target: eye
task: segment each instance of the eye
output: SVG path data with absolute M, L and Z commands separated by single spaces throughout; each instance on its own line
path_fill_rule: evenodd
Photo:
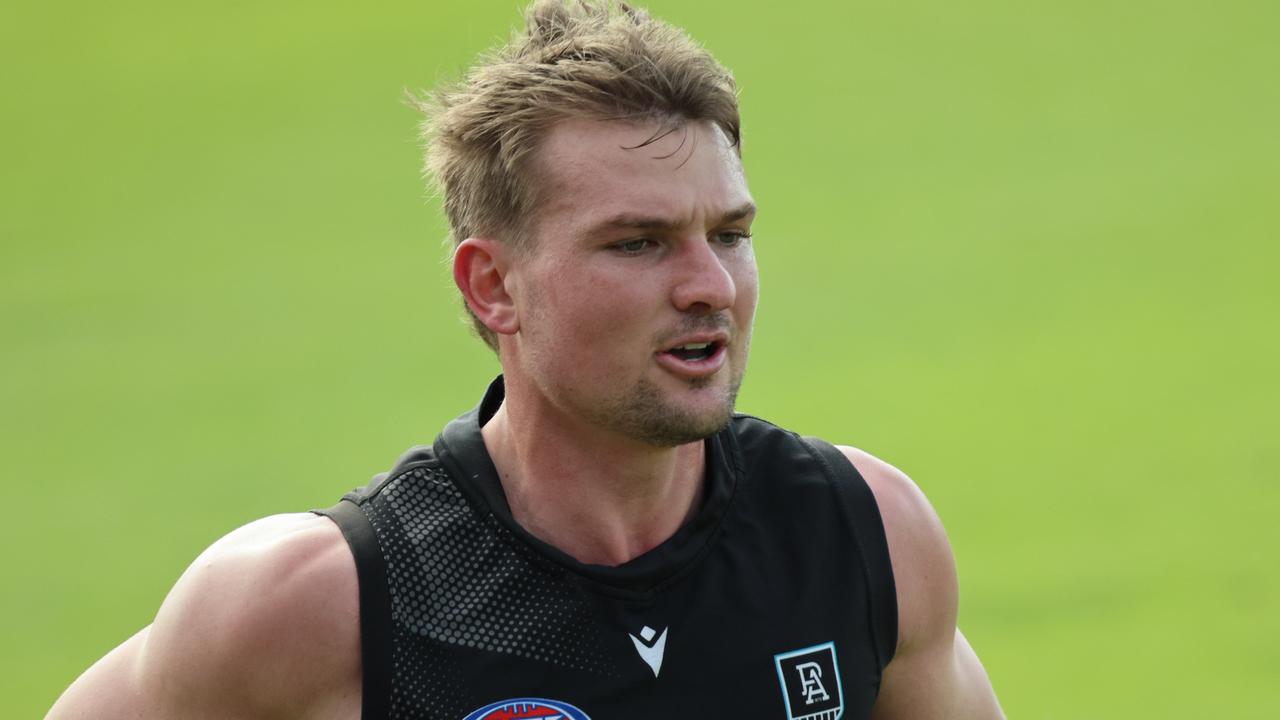
M 637 238 L 614 244 L 612 248 L 625 255 L 639 255 L 653 245 L 653 241 L 646 238 Z
M 732 248 L 741 245 L 750 240 L 752 236 L 750 232 L 739 230 L 731 230 L 717 233 L 713 236 L 715 241 L 722 246 Z

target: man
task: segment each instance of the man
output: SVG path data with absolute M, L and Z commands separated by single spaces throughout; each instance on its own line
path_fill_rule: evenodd
M 749 229 L 756 210 L 741 170 L 736 96 L 731 76 L 681 32 L 632 9 L 546 0 L 529 10 L 526 32 L 430 105 L 429 158 L 456 241 L 452 273 L 479 333 L 498 354 L 503 370 L 478 407 L 449 424 L 432 446 L 412 449 L 392 469 L 326 512 L 270 517 L 229 534 L 199 557 L 167 597 L 154 622 L 85 672 L 51 710 L 53 718 L 628 718 L 673 717 L 986 719 L 1002 717 L 982 667 L 955 625 L 957 601 L 953 558 L 940 523 L 915 485 L 892 467 L 854 448 L 837 448 L 731 412 L 745 368 L 758 287 Z

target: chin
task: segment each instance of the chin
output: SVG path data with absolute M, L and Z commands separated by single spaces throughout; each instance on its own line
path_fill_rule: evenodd
M 673 447 L 704 439 L 716 434 L 727 425 L 733 413 L 739 382 L 726 382 L 718 375 L 682 381 L 683 391 L 665 392 L 650 382 L 641 382 L 613 402 L 608 403 L 606 417 L 601 418 L 611 429 L 641 442 L 658 447 Z M 691 398 L 688 390 L 694 390 Z
M 655 422 L 642 426 L 633 426 L 628 429 L 630 437 L 656 447 L 675 447 L 702 440 L 713 436 L 726 426 L 732 414 L 731 410 L 713 415 L 672 415 Z

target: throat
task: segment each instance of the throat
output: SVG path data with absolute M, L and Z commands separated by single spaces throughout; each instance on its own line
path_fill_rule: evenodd
M 655 469 L 650 458 L 636 465 L 614 457 L 607 464 L 566 462 L 566 455 L 560 455 L 551 467 L 545 464 L 548 458 L 538 450 L 510 453 L 511 447 L 489 447 L 513 521 L 534 537 L 584 564 L 614 566 L 624 564 L 664 543 L 696 514 L 704 498 L 705 454 L 702 441 L 667 450 L 674 453 Z

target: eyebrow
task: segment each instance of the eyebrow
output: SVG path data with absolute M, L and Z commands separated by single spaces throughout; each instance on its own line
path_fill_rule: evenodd
M 638 215 L 627 213 L 621 213 L 592 227 L 590 234 L 596 234 L 603 231 L 618 229 L 631 229 L 668 232 L 679 228 L 682 223 L 659 217 Z M 748 202 L 723 214 L 714 225 L 724 225 L 739 221 L 745 218 L 753 217 L 757 209 L 753 203 Z

